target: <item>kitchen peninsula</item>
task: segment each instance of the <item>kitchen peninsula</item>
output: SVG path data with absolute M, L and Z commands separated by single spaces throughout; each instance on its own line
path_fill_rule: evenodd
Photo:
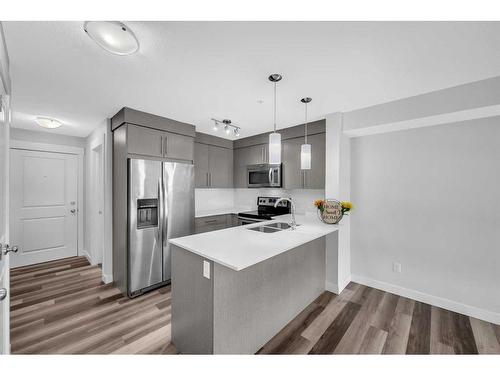
M 281 215 L 274 220 L 183 237 L 170 240 L 172 247 L 172 342 L 181 353 L 215 354 L 253 354 L 301 311 L 325 290 L 325 267 L 326 263 L 325 236 L 338 230 L 338 226 L 322 224 L 315 216 L 297 216 L 297 229 L 283 229 L 290 220 L 290 215 Z

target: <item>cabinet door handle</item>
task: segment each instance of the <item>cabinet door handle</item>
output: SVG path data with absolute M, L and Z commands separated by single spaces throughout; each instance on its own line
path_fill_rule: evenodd
M 218 220 L 216 219 L 212 219 L 214 220 L 206 220 L 204 221 L 206 225 L 207 224 L 217 223 Z
M 208 188 L 209 184 L 209 174 L 207 171 L 206 176 L 206 185 Z
M 212 184 L 212 177 L 211 172 L 208 173 L 209 177 L 209 185 L 211 188 Z
M 162 150 L 163 156 L 167 156 L 168 152 L 168 137 L 166 136 L 162 136 Z

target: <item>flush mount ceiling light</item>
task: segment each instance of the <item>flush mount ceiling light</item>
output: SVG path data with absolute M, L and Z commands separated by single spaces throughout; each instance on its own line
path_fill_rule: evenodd
M 109 52 L 119 55 L 129 55 L 135 53 L 139 48 L 139 43 L 133 32 L 128 27 L 122 23 L 117 21 L 86 21 L 84 24 L 84 30 L 90 38 L 96 42 L 101 47 Z
M 311 168 L 311 146 L 307 141 L 307 133 L 308 127 L 307 129 L 308 123 L 307 109 L 308 103 L 312 102 L 312 98 L 308 97 L 304 97 L 306 98 L 301 99 L 301 102 L 305 104 L 305 143 L 301 145 L 301 169 L 304 170 L 310 170 Z
M 221 126 L 223 126 L 225 133 L 229 135 L 232 131 L 236 137 L 240 136 L 241 127 L 234 125 L 230 119 L 226 119 L 220 120 L 212 118 L 211 120 L 215 122 L 214 123 L 213 130 L 216 131 L 219 129 L 219 125 L 222 124 Z
M 59 128 L 62 124 L 61 122 L 55 119 L 46 117 L 35 117 L 35 122 L 40 126 L 44 128 L 51 129 Z
M 272 74 L 267 78 L 274 83 L 274 129 L 273 133 L 269 134 L 269 164 L 281 164 L 281 134 L 276 132 L 276 116 L 277 96 L 276 92 L 277 88 L 277 84 L 283 77 L 279 74 Z

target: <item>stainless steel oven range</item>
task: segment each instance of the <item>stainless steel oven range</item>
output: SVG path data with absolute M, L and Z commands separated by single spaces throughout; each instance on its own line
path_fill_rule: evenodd
M 289 214 L 291 211 L 290 203 L 287 201 L 281 201 L 278 205 L 278 207 L 274 207 L 275 203 L 278 201 L 279 197 L 257 197 L 257 210 L 253 211 L 245 212 L 238 213 L 238 225 L 244 225 L 270 220 L 275 216 Z

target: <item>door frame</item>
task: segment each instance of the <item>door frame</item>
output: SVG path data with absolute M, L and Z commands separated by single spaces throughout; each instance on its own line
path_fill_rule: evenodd
M 89 259 L 89 254 L 85 251 L 84 246 L 84 205 L 83 192 L 84 187 L 83 178 L 84 169 L 83 165 L 84 153 L 85 153 L 84 148 L 70 146 L 32 142 L 26 141 L 14 140 L 10 139 L 10 150 L 15 149 L 31 151 L 36 151 L 57 153 L 66 154 L 72 154 L 77 156 L 77 163 L 78 167 L 77 176 L 77 201 L 78 205 L 77 218 L 77 255 L 80 256 L 84 255 Z
M 88 195 L 90 196 L 90 206 L 91 212 L 86 212 L 90 217 L 93 233 L 89 245 L 94 250 L 92 239 L 96 236 L 94 230 L 101 231 L 100 240 L 100 254 L 94 253 L 92 255 L 92 260 L 96 263 L 104 263 L 105 235 L 105 172 L 105 154 L 104 156 L 105 149 L 104 142 L 100 142 L 91 147 L 89 154 L 90 168 L 90 191 Z M 102 206 L 100 207 L 101 215 L 95 215 L 97 214 L 95 203 L 100 202 Z M 98 151 L 100 155 L 100 161 L 96 158 Z M 101 174 L 97 180 L 97 173 Z M 100 185 L 96 182 L 100 180 Z

